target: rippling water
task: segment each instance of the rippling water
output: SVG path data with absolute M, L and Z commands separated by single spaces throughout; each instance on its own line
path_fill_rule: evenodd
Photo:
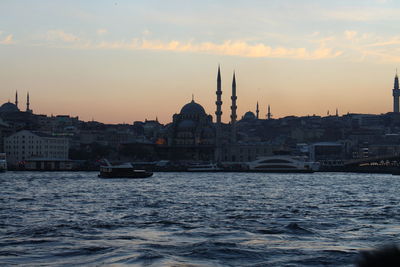
M 152 178 L 139 180 L 119 179 L 108 180 L 97 178 L 97 173 L 52 173 L 8 172 L 0 174 L 0 264 L 55 265 L 86 265 L 189 266 L 316 266 L 320 265 L 351 266 L 356 260 L 360 250 L 397 242 L 400 234 L 400 193 L 400 176 L 333 173 L 294 174 L 230 173 L 155 173 Z

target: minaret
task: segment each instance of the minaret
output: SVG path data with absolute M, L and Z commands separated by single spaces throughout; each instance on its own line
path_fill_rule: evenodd
M 217 83 L 217 87 L 216 96 L 217 94 L 216 108 L 217 108 L 215 113 L 216 115 L 216 119 L 217 125 L 219 125 L 221 124 L 221 120 L 222 110 L 221 111 L 222 104 L 221 95 L 222 97 L 221 83 L 220 66 L 218 66 Z
M 394 81 L 394 87 L 392 91 L 393 91 L 393 112 L 398 113 L 399 111 L 399 98 L 400 94 L 399 83 L 397 72 L 397 68 L 396 70 L 396 73 Z
M 30 109 L 30 101 L 29 92 L 27 92 L 27 97 L 26 108 L 26 112 L 27 112 L 31 113 L 32 111 Z
M 236 93 L 236 85 L 235 72 L 233 73 L 232 90 L 232 94 L 231 99 L 232 103 L 231 108 L 231 143 L 236 143 L 236 122 L 237 116 L 236 112 L 237 108 L 236 102 L 237 98 Z
M 256 109 L 256 118 L 259 119 L 259 104 L 257 100 Z
M 270 105 L 268 105 L 267 119 L 270 120 L 272 117 L 272 115 L 270 111 Z
M 216 117 L 216 140 L 215 161 L 220 163 L 221 159 L 221 121 L 222 109 L 221 111 L 222 104 L 221 95 L 222 97 L 221 83 L 220 66 L 218 66 L 217 83 L 217 89 L 216 93 L 217 97 L 216 106 L 216 113 L 215 111 Z
M 18 94 L 16 90 L 15 99 L 15 104 L 18 108 Z
M 336 108 L 336 112 L 335 116 L 338 117 L 339 115 L 338 108 Z

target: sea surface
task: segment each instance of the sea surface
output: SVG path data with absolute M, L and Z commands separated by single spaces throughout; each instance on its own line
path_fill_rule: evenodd
M 360 251 L 398 242 L 400 235 L 400 176 L 377 174 L 323 173 L 305 174 L 217 173 L 155 173 L 152 178 L 136 180 L 124 179 L 100 179 L 95 172 L 8 172 L 0 174 L 0 265 L 59 266 L 83 265 L 88 266 L 112 265 L 117 266 L 336 266 L 352 266 L 357 260 Z

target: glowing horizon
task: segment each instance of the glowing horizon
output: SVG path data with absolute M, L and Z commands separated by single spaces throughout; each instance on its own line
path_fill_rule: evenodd
M 268 103 L 275 118 L 293 115 L 298 116 L 334 114 L 337 107 L 340 114 L 353 113 L 381 114 L 392 111 L 392 92 L 395 70 L 400 61 L 400 37 L 395 26 L 399 19 L 400 4 L 390 0 L 346 1 L 301 1 L 224 1 L 215 2 L 179 1 L 114 2 L 99 1 L 94 4 L 71 1 L 61 4 L 43 0 L 35 3 L 20 1 L 3 1 L 0 5 L 0 15 L 5 19 L 0 26 L 0 72 L 2 76 L 0 103 L 13 102 L 15 91 L 19 92 L 19 108 L 24 110 L 26 92 L 30 92 L 31 107 L 36 114 L 77 116 L 86 121 L 94 120 L 106 123 L 129 123 L 158 118 L 161 123 L 171 122 L 173 114 L 179 112 L 182 106 L 191 101 L 192 93 L 196 99 L 215 120 L 216 81 L 217 67 L 221 63 L 223 99 L 223 122 L 229 122 L 232 73 L 236 70 L 238 118 L 248 111 L 255 111 L 256 101 L 260 103 L 260 117 L 265 118 Z

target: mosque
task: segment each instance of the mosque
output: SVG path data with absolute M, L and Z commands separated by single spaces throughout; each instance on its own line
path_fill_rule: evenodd
M 245 125 L 259 121 L 259 107 L 258 102 L 256 108 L 256 115 L 250 111 L 246 113 L 238 123 L 236 113 L 237 107 L 236 102 L 237 98 L 236 93 L 236 78 L 234 72 L 232 83 L 231 106 L 230 105 L 231 112 L 229 124 L 224 124 L 221 119 L 222 113 L 222 93 L 220 67 L 218 67 L 216 97 L 216 120 L 214 124 L 212 116 L 206 113 L 203 107 L 192 99 L 192 101 L 184 105 L 178 114 L 174 114 L 172 122 L 167 127 L 167 142 L 169 149 L 169 158 L 173 159 L 188 160 L 199 160 L 220 162 L 223 161 L 236 161 L 236 152 L 244 150 L 238 148 L 237 131 L 237 127 L 241 122 Z
M 206 113 L 203 107 L 192 99 L 191 102 L 183 106 L 179 114 L 174 114 L 172 123 L 167 126 L 167 144 L 170 149 L 169 154 L 169 158 L 176 159 L 209 160 L 213 158 L 215 142 L 215 127 L 212 121 L 212 116 L 207 114 Z
M 22 111 L 18 108 L 18 93 L 16 90 L 15 99 L 15 103 L 12 103 L 9 101 L 0 106 L 0 114 L 4 114 L 17 113 Z M 27 94 L 26 111 L 27 113 L 31 113 L 32 115 L 32 111 L 30 108 L 29 91 Z

